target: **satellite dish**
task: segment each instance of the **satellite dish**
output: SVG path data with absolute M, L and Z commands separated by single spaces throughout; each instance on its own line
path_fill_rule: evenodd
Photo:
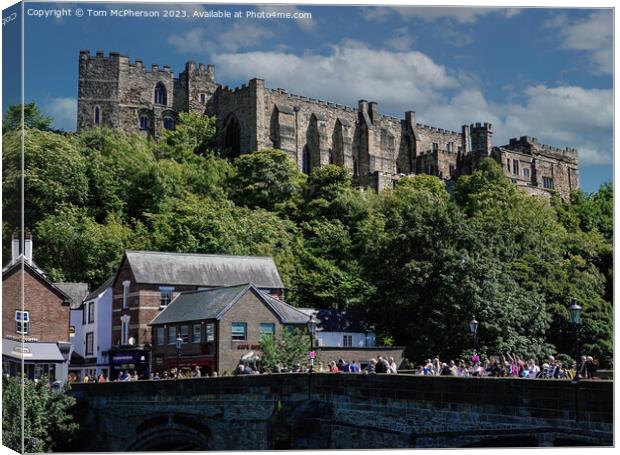
M 130 337 L 128 340 L 128 344 L 131 346 L 134 346 L 136 342 L 135 338 L 134 337 Z

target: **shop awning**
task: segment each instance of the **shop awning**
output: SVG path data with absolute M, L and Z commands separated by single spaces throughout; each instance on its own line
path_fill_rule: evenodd
M 2 352 L 3 356 L 7 356 L 17 360 L 32 361 L 64 362 L 65 360 L 56 343 L 44 342 L 28 342 L 22 343 L 18 341 L 2 338 Z

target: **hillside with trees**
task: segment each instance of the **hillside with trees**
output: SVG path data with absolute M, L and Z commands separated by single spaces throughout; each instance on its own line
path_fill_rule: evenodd
M 181 113 L 177 130 L 165 132 L 160 144 L 116 131 L 101 129 L 78 133 L 52 131 L 46 118 L 28 118 L 24 139 L 25 161 L 25 225 L 34 235 L 34 259 L 54 281 L 84 281 L 96 288 L 114 272 L 125 249 L 273 256 L 288 290 L 285 299 L 294 306 L 368 310 L 376 322 L 380 342 L 407 346 L 407 356 L 416 362 L 433 355 L 454 359 L 470 348 L 467 323 L 473 314 L 480 321 L 478 346 L 481 353 L 515 352 L 538 357 L 553 353 L 572 354 L 573 340 L 566 307 L 573 295 L 583 307 L 583 351 L 600 359 L 603 366 L 612 366 L 613 188 L 607 183 L 592 195 L 576 191 L 567 203 L 554 196 L 550 201 L 526 195 L 509 181 L 495 162 L 489 159 L 471 175 L 460 178 L 451 194 L 437 177 L 422 175 L 401 179 L 394 190 L 378 194 L 353 187 L 348 171 L 332 164 L 303 175 L 283 151 L 271 149 L 243 155 L 230 163 L 217 147 L 216 119 Z M 3 264 L 10 258 L 10 238 L 20 219 L 20 133 L 10 121 L 3 125 Z M 40 115 L 35 105 L 29 115 Z

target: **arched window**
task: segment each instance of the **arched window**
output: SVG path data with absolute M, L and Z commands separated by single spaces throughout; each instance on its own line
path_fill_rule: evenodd
M 174 124 L 174 120 L 172 116 L 168 115 L 167 115 L 163 117 L 163 124 L 165 129 L 169 130 L 173 130 L 175 125 Z
M 148 130 L 150 124 L 148 116 L 145 114 L 141 114 L 139 118 L 139 123 L 141 131 L 142 130 Z
M 95 106 L 94 109 L 94 123 L 97 125 L 99 125 L 101 121 L 101 117 L 100 110 L 99 106 Z
M 167 95 L 165 86 L 162 82 L 158 82 L 155 87 L 154 96 L 154 102 L 155 104 L 166 105 L 167 103 Z
M 230 114 L 225 123 L 224 136 L 224 146 L 227 150 L 229 159 L 234 159 L 240 155 L 241 147 L 241 130 L 240 125 L 238 120 L 234 114 Z

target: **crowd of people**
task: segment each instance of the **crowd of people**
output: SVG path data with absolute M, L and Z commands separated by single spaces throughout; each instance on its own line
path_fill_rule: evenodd
M 557 360 L 554 356 L 550 356 L 541 364 L 534 358 L 523 358 L 517 354 L 507 353 L 482 359 L 476 352 L 468 359 L 442 361 L 437 357 L 425 360 L 413 373 L 417 375 L 432 376 L 481 377 L 503 377 L 553 379 L 574 379 L 577 371 L 581 379 L 593 379 L 598 371 L 598 362 L 591 356 L 583 356 L 577 369 L 574 361 L 569 365 Z M 281 373 L 307 373 L 311 370 L 316 373 L 390 374 L 398 374 L 398 367 L 394 358 L 384 358 L 380 356 L 365 362 L 340 360 L 324 363 L 319 361 L 313 366 L 297 363 L 290 366 L 278 364 L 273 368 L 262 367 L 257 363 L 240 363 L 232 375 L 243 375 Z M 168 371 L 154 372 L 148 377 L 139 377 L 136 371 L 121 371 L 113 382 L 126 382 L 147 379 L 154 380 L 181 379 L 218 376 L 217 372 L 203 371 L 198 365 L 191 368 L 172 368 Z M 80 379 L 70 376 L 69 382 L 98 383 L 111 382 L 104 373 L 92 378 L 86 374 Z M 230 375 L 225 371 L 224 376 Z
M 591 356 L 582 356 L 578 367 L 574 362 L 564 363 L 558 360 L 553 356 L 548 356 L 541 366 L 535 358 L 525 359 L 518 355 L 508 353 L 496 356 L 491 356 L 485 360 L 481 360 L 478 354 L 474 353 L 470 359 L 466 360 L 443 362 L 437 357 L 427 360 L 417 368 L 416 374 L 426 376 L 493 377 L 506 377 L 552 379 L 574 379 L 576 374 L 582 379 L 592 379 L 598 370 L 598 362 Z

